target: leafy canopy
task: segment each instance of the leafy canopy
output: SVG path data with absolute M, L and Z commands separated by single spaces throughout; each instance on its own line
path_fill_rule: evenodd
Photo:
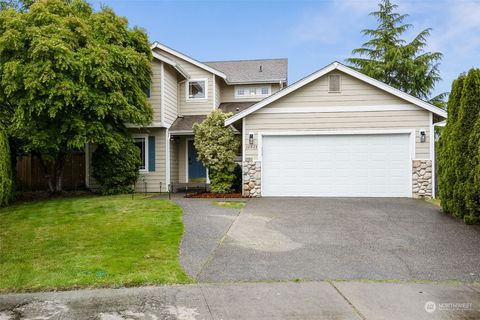
M 40 153 L 44 159 L 59 163 L 73 150 L 82 149 L 86 142 L 102 144 L 116 151 L 122 147 L 121 142 L 126 132 L 126 123 L 145 124 L 151 121 L 152 111 L 144 91 L 149 87 L 151 78 L 151 52 L 146 32 L 137 28 L 129 29 L 127 19 L 116 16 L 111 9 L 104 7 L 95 13 L 91 6 L 83 0 L 37 0 L 26 11 L 10 9 L 0 11 L 0 116 L 10 135 L 22 142 L 24 151 Z
M 378 10 L 369 14 L 377 19 L 378 25 L 375 29 L 366 29 L 361 32 L 370 39 L 359 48 L 353 50 L 352 53 L 357 56 L 346 60 L 352 67 L 365 74 L 405 92 L 422 99 L 428 100 L 437 82 L 441 80 L 439 72 L 439 64 L 442 58 L 442 54 L 438 52 L 424 52 L 427 45 L 427 39 L 431 32 L 430 28 L 421 31 L 412 41 L 408 42 L 401 37 L 412 28 L 411 24 L 403 23 L 409 15 L 396 13 L 397 5 L 389 0 L 381 0 Z M 432 102 L 442 107 L 444 94 L 432 98 Z
M 224 126 L 225 120 L 232 115 L 216 109 L 210 113 L 202 123 L 193 125 L 194 137 L 194 144 L 197 151 L 197 157 L 209 170 L 211 191 L 216 192 L 227 192 L 231 191 L 235 177 L 235 159 L 240 143 L 238 138 L 234 133 L 232 128 Z

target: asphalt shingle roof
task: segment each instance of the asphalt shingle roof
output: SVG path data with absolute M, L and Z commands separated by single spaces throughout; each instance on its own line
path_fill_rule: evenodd
M 288 73 L 288 59 L 259 59 L 256 60 L 219 61 L 203 62 L 203 63 L 225 74 L 229 83 L 269 82 L 287 81 Z

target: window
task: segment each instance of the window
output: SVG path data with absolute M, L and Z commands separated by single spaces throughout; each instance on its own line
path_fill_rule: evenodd
M 341 92 L 341 75 L 337 74 L 333 74 L 328 76 L 329 84 L 329 92 L 336 93 Z
M 244 97 L 245 98 L 262 98 L 270 95 L 271 93 L 271 86 L 269 85 L 260 86 L 258 85 L 245 85 L 243 86 L 235 86 L 235 97 L 240 98 Z
M 190 100 L 203 99 L 207 99 L 207 80 L 205 79 L 203 80 L 191 80 L 187 82 L 187 99 Z
M 134 137 L 134 143 L 140 150 L 140 155 L 141 163 L 139 169 L 141 171 L 148 171 L 147 162 L 147 156 L 148 150 L 147 139 L 146 135 L 145 137 L 141 136 L 143 137 Z

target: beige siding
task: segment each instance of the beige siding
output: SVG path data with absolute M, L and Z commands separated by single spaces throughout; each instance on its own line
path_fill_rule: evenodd
M 184 115 L 198 115 L 207 114 L 212 111 L 214 98 L 213 93 L 213 74 L 186 61 L 159 49 L 154 49 L 161 54 L 177 62 L 181 67 L 184 70 L 191 76 L 190 80 L 201 79 L 208 79 L 207 92 L 207 99 L 196 101 L 187 101 L 186 96 L 186 90 L 187 82 L 182 82 L 179 87 L 178 97 L 179 101 L 179 114 Z
M 186 169 L 187 164 L 186 160 L 187 148 L 187 141 L 185 137 L 182 137 L 178 146 L 178 172 L 179 182 L 182 183 L 186 182 L 186 178 L 187 174 Z
M 322 130 L 389 129 L 416 129 L 416 158 L 430 159 L 429 145 L 430 131 L 430 116 L 429 112 L 419 107 L 411 110 L 367 111 L 362 111 L 362 107 L 385 105 L 414 106 L 409 103 L 352 77 L 342 74 L 342 93 L 328 93 L 328 86 L 327 77 L 325 76 L 304 87 L 299 89 L 263 108 L 261 112 L 279 111 L 283 108 L 322 107 L 358 106 L 358 111 L 352 112 L 325 112 L 253 113 L 245 118 L 245 131 L 244 142 L 246 146 L 245 157 L 254 159 L 258 158 L 257 149 L 248 148 L 248 134 L 253 131 L 256 140 L 258 137 L 257 133 L 272 131 L 278 132 L 287 131 Z M 427 139 L 425 143 L 420 142 L 419 129 L 425 129 Z
M 179 181 L 179 163 L 178 159 L 179 147 L 179 143 L 175 142 L 176 141 L 171 141 L 170 144 L 170 177 L 171 183 L 178 183 Z
M 166 141 L 165 139 L 166 129 L 140 129 L 138 130 L 132 130 L 132 135 L 139 134 L 145 134 L 149 136 L 155 136 L 155 171 L 141 172 L 140 177 L 136 185 L 135 191 L 140 192 L 145 192 L 145 185 L 143 181 L 147 182 L 147 192 L 160 192 L 160 181 L 162 184 L 162 191 L 167 191 L 166 180 Z
M 152 63 L 152 81 L 150 91 L 150 95 L 149 102 L 153 110 L 153 122 L 161 122 L 161 77 L 161 62 L 154 60 Z
M 178 96 L 177 91 L 177 81 L 176 70 L 172 67 L 166 64 L 164 64 L 164 117 L 165 126 L 170 127 L 177 117 L 178 112 L 177 111 Z
M 221 101 L 221 83 L 225 82 L 224 81 L 224 80 L 216 76 L 215 77 L 215 107 L 217 107 L 220 105 Z
M 220 88 L 221 90 L 221 96 L 220 98 L 222 103 L 225 102 L 238 102 L 255 101 L 259 101 L 263 99 L 261 98 L 235 98 L 235 86 L 233 85 L 228 85 L 222 80 Z M 279 91 L 280 89 L 280 84 L 278 83 L 269 84 L 271 85 L 271 93 L 273 94 Z

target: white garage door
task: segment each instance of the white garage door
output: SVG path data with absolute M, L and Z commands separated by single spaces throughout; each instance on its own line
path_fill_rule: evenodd
M 410 158 L 410 138 L 408 134 L 374 134 L 370 135 L 316 135 L 294 136 L 263 136 L 262 169 L 263 173 L 262 188 L 262 196 L 294 196 L 395 197 L 411 197 Z

